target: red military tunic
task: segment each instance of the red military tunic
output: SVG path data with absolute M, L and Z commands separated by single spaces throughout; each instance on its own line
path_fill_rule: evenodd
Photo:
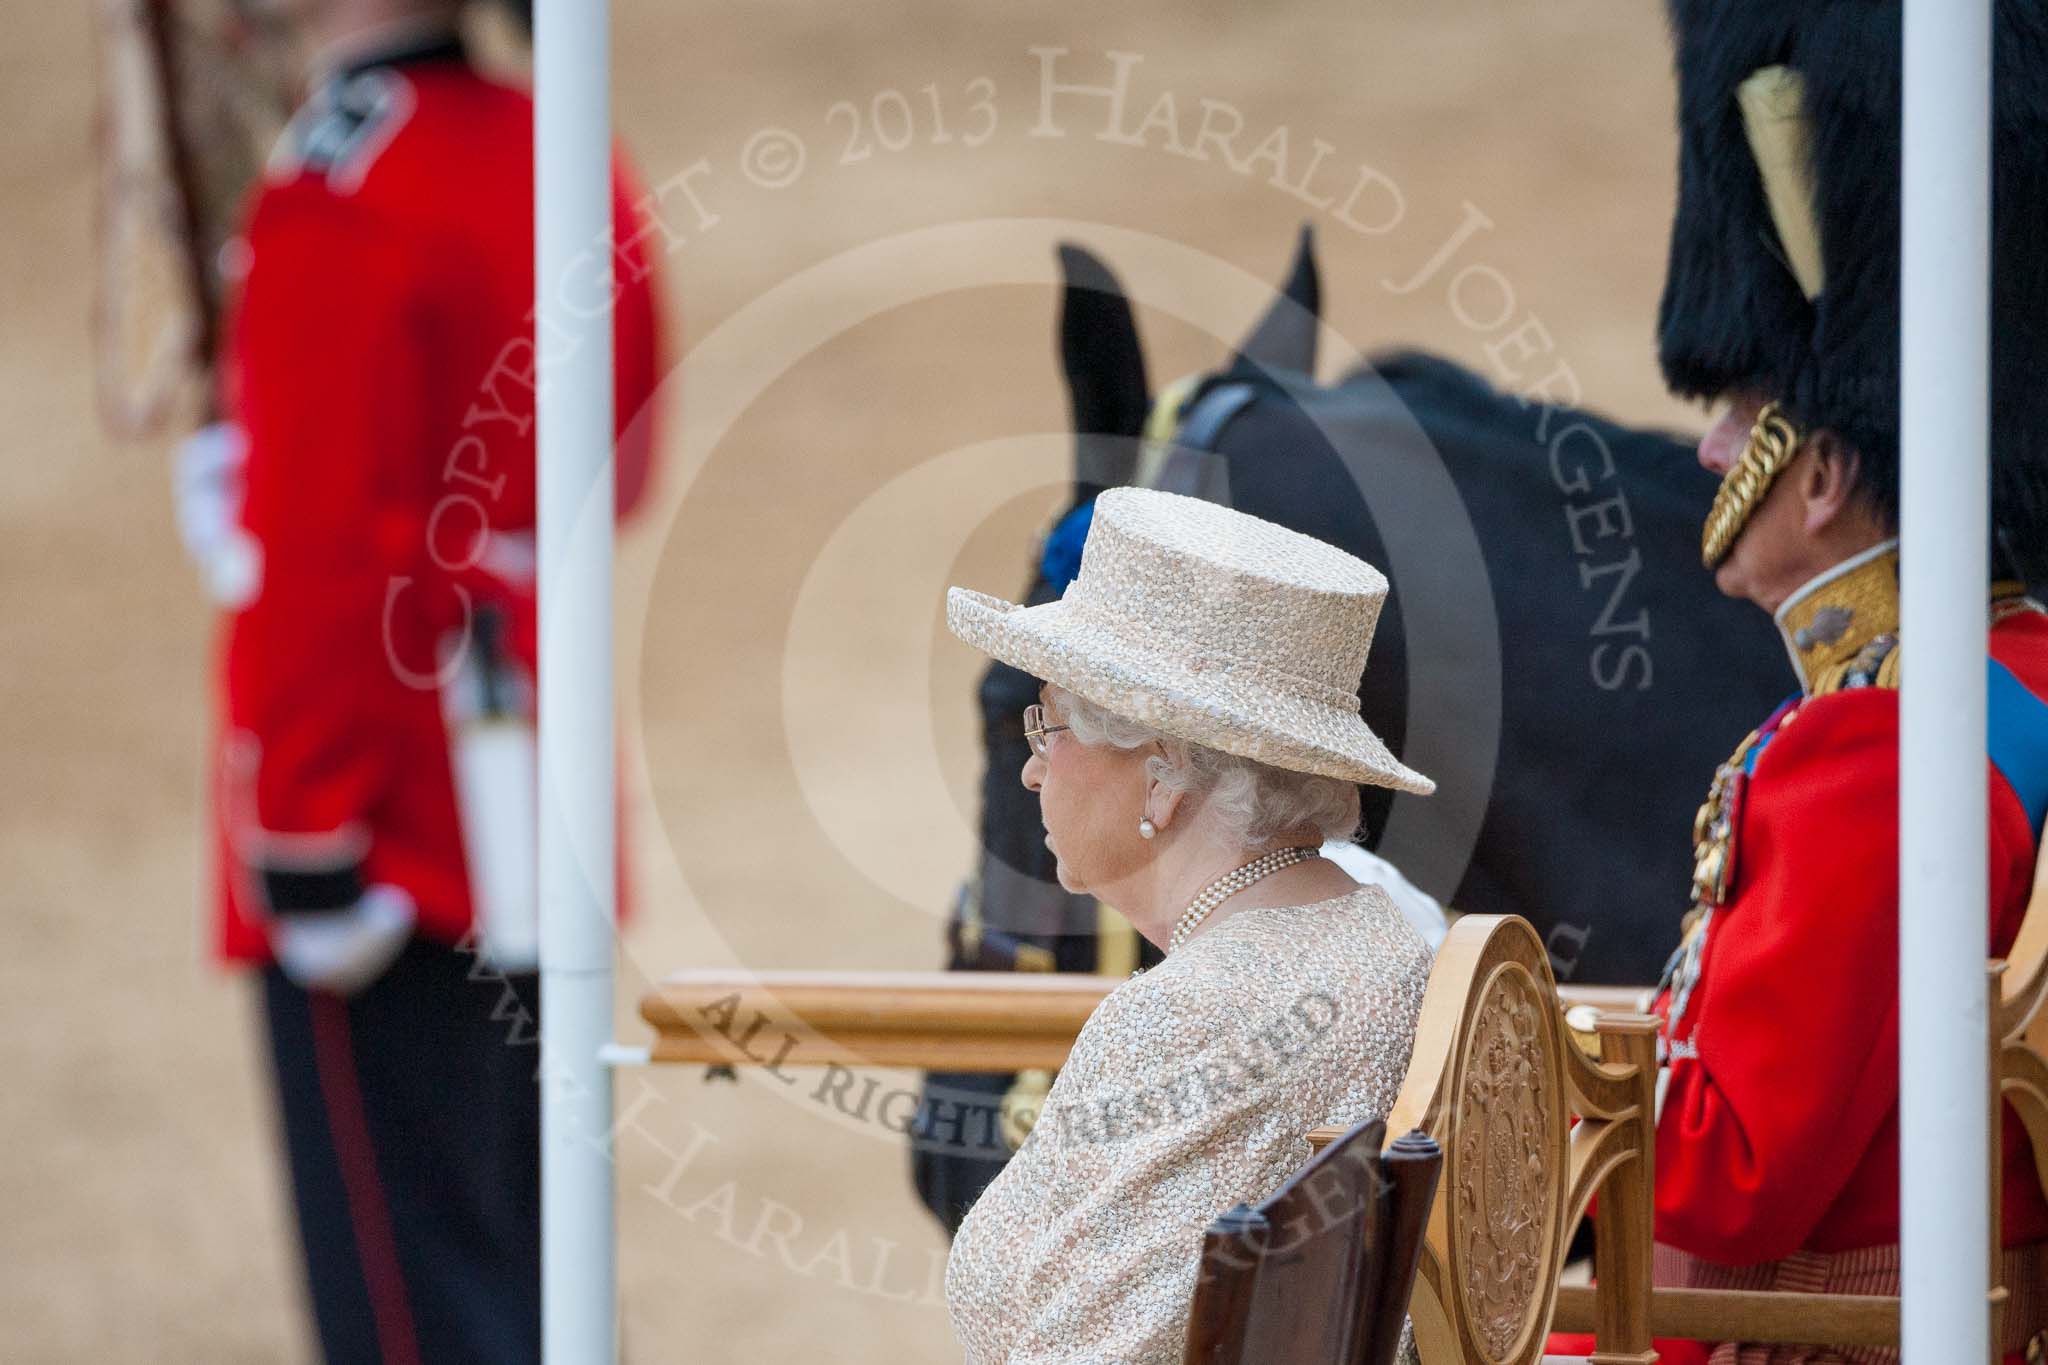
M 1665 1018 L 1668 1062 L 1657 1136 L 1654 1232 L 1659 1243 L 1718 1266 L 1751 1267 L 1801 1253 L 1831 1255 L 1899 1243 L 1898 669 L 1911 663 L 1896 646 L 1896 554 L 1883 554 L 1843 580 L 1834 602 L 1854 602 L 1853 634 L 1801 649 L 1788 625 L 1788 646 L 1809 688 L 1764 724 L 1724 770 L 1702 815 L 1700 884 L 1711 914 L 1687 943 L 1697 956 L 1655 1006 Z M 2005 772 L 1986 758 L 1990 813 L 1990 956 L 2011 948 L 2033 889 L 2037 827 Z M 2010 1248 L 2048 1240 L 2048 1208 L 2019 1119 L 2006 1107 L 2002 1149 L 2003 1239 Z M 2048 615 L 2015 597 L 1995 608 L 1989 653 L 2034 697 L 2048 701 Z M 1659 1341 L 1667 1365 L 1706 1359 L 1707 1346 Z M 1552 1352 L 1591 1351 L 1591 1338 L 1557 1336 Z M 1808 621 L 1830 603 L 1806 602 Z M 1873 1278 L 1854 1292 L 1882 1292 Z
M 532 675 L 535 631 L 531 536 L 535 523 L 533 150 L 531 97 L 476 73 L 445 36 L 437 49 L 379 62 L 326 84 L 287 132 L 248 214 L 243 274 L 225 343 L 222 406 L 248 437 L 243 528 L 255 551 L 252 590 L 226 620 L 216 812 L 221 878 L 216 948 L 228 960 L 265 961 L 269 911 L 343 905 L 365 885 L 386 884 L 410 893 L 423 934 L 451 944 L 468 932 L 473 912 L 441 693 L 451 649 L 472 647 L 481 609 L 501 615 L 509 653 Z M 655 288 L 623 168 L 615 173 L 617 484 L 621 511 L 636 503 L 647 481 L 652 423 L 643 419 L 659 376 Z
M 1898 693 L 1873 685 L 1806 699 L 1785 713 L 1753 768 L 1739 815 L 1733 894 L 1708 933 L 1699 981 L 1669 1041 L 1673 1052 L 1658 1134 L 1656 1215 L 1659 1240 L 1715 1262 L 1742 1264 L 1779 1259 L 1800 1248 L 1831 1253 L 1899 1241 L 1898 826 Z M 2010 782 L 1987 759 L 1990 811 L 1991 956 L 2010 949 L 2033 888 L 2036 834 Z M 2004 1148 L 2004 1234 L 2008 1246 L 2048 1238 L 2048 1212 L 2018 1118 L 2007 1108 Z M 2048 615 L 2023 611 L 1993 628 L 1990 652 L 2038 696 L 2048 699 Z

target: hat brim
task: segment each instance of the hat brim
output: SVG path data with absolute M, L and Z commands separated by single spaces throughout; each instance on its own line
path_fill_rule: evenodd
M 1356 712 L 1295 698 L 1275 698 L 1268 686 L 1223 667 L 1197 669 L 1152 651 L 1071 610 L 1064 600 L 1026 607 L 956 586 L 948 593 L 947 620 L 953 635 L 994 658 L 1069 691 L 1113 713 L 1175 737 L 1271 766 L 1417 794 L 1433 793 L 1435 782 L 1399 762 Z

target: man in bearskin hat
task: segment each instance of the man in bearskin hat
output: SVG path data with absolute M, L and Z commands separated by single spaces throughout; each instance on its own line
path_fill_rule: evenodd
M 1752 601 L 1775 618 L 1801 689 L 1739 745 L 1716 774 L 1697 821 L 1693 909 L 1656 1006 L 1665 1019 L 1655 1207 L 1660 1283 L 1851 1294 L 1899 1292 L 1899 679 L 1912 648 L 1898 633 L 1901 28 L 1899 4 L 1843 0 L 1772 6 L 1673 0 L 1681 131 L 1680 188 L 1660 320 L 1661 366 L 1674 392 L 1727 406 L 1700 445 L 1700 461 L 1724 479 L 1704 532 L 1703 556 L 1723 592 Z M 2048 545 L 2048 291 L 2048 100 L 2048 6 L 2000 3 L 1996 27 L 1992 425 L 1994 549 L 1985 598 L 1954 609 L 1990 611 L 1990 953 L 2010 948 L 2029 902 L 2048 792 L 2048 614 L 2018 585 L 2041 581 Z M 2005 1109 L 2001 1154 L 2005 1350 L 2016 1363 L 2048 1340 L 2048 1203 L 2017 1117 Z M 1714 1363 L 1896 1359 L 1897 1352 L 1806 1353 L 1720 1342 Z M 1669 1343 L 1666 1360 L 1684 1360 L 1700 1348 Z
M 533 724 L 536 651 L 533 107 L 529 94 L 477 70 L 458 31 L 461 0 L 311 0 L 295 9 L 313 49 L 309 96 L 281 138 L 232 248 L 219 426 L 195 444 L 212 476 L 185 482 L 184 524 L 216 529 L 190 545 L 224 611 L 217 814 L 219 893 L 213 935 L 219 956 L 257 978 L 314 1321 L 325 1361 L 513 1365 L 541 1358 Z M 645 489 L 652 441 L 644 412 L 660 375 L 653 245 L 621 167 L 613 204 L 619 503 L 627 510 Z

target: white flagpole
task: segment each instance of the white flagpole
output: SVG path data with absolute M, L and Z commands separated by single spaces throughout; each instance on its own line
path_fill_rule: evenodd
M 615 754 L 612 663 L 613 339 L 611 320 L 611 165 L 609 113 L 609 0 L 537 0 L 534 31 L 537 404 L 540 603 L 539 819 L 542 1066 L 542 1269 L 543 1355 L 549 1365 L 611 1365 L 616 1356 L 616 1281 L 613 1177 L 607 1140 L 612 1119 L 612 1083 L 599 1055 L 611 1036 L 615 923 Z
M 1902 587 L 1900 1003 L 1903 1311 L 1905 1361 L 1989 1361 L 1989 1146 L 1987 981 L 1988 921 L 1986 732 L 1990 237 L 1990 0 L 1904 0 L 1901 335 Z

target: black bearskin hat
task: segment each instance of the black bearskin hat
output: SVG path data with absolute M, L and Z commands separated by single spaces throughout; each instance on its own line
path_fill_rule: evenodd
M 1673 391 L 1704 400 L 1743 390 L 1776 400 L 1800 428 L 1830 428 L 1861 453 L 1863 489 L 1895 520 L 1898 506 L 1901 31 L 1900 0 L 1670 0 L 1679 88 L 1679 192 L 1659 321 L 1661 366 Z M 2018 572 L 2048 572 L 2048 0 L 1995 0 L 1994 43 L 1992 459 L 1997 536 Z M 1818 232 L 1819 289 L 1811 299 L 1794 272 L 1800 252 L 1777 228 L 1737 91 L 1753 74 L 1784 66 L 1801 82 L 1811 225 Z

